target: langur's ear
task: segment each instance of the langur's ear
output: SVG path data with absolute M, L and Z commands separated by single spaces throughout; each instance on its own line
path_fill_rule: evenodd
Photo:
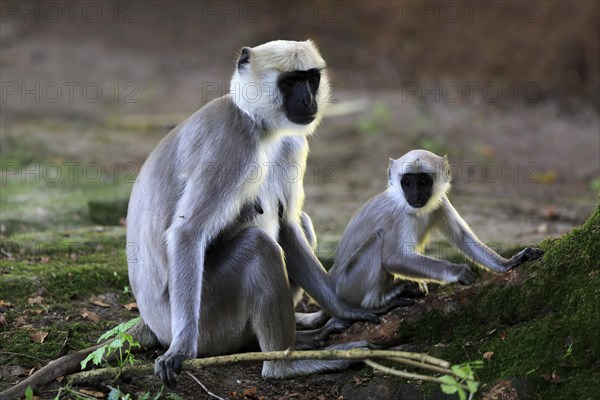
M 251 49 L 247 47 L 243 47 L 241 51 L 238 61 L 237 65 L 238 69 L 239 69 L 250 62 L 250 51 Z
M 442 156 L 442 171 L 441 169 L 443 180 L 447 182 L 450 182 L 452 178 L 451 175 L 451 170 L 448 159 L 447 155 Z
M 391 158 L 389 158 L 388 175 L 389 184 L 392 186 L 394 185 L 392 179 L 392 167 L 395 160 L 394 160 Z

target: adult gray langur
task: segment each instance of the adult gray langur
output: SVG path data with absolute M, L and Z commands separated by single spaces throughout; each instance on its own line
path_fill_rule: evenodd
M 155 363 L 155 371 L 166 384 L 173 385 L 184 359 L 234 352 L 256 342 L 263 351 L 282 350 L 294 347 L 296 339 L 293 297 L 301 286 L 328 314 L 349 320 L 375 320 L 375 316 L 369 312 L 351 307 L 336 296 L 333 282 L 311 250 L 314 234 L 309 216 L 302 212 L 304 197 L 302 182 L 308 148 L 306 136 L 313 132 L 320 120 L 328 92 L 328 84 L 324 61 L 312 42 L 274 41 L 255 47 L 242 49 L 230 86 L 230 93 L 210 102 L 170 132 L 150 155 L 143 167 L 133 188 L 128 209 L 127 231 L 129 276 L 149 342 L 156 341 L 169 349 Z M 347 367 L 348 361 L 280 361 L 263 363 L 263 376 L 279 378 Z M 341 345 L 346 349 L 365 343 Z
M 388 189 L 371 199 L 359 209 L 345 229 L 338 247 L 333 267 L 329 272 L 335 282 L 337 294 L 351 304 L 368 309 L 383 307 L 394 302 L 403 291 L 404 285 L 398 278 L 420 281 L 429 281 L 471 284 L 476 279 L 468 264 L 458 264 L 426 256 L 421 253 L 433 229 L 439 229 L 449 241 L 467 257 L 479 265 L 498 273 L 503 273 L 528 261 L 539 258 L 543 253 L 540 249 L 528 247 L 509 259 L 505 259 L 481 242 L 450 202 L 447 196 L 450 186 L 451 175 L 448 159 L 425 150 L 413 150 L 396 160 L 390 160 Z

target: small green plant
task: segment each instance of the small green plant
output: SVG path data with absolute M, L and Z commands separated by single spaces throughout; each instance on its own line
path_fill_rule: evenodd
M 446 394 L 453 394 L 458 393 L 460 400 L 467 400 L 467 390 L 470 395 L 476 393 L 479 387 L 479 383 L 476 379 L 474 370 L 483 366 L 483 361 L 474 361 L 452 366 L 451 369 L 455 376 L 449 375 L 445 375 L 439 378 L 443 382 L 441 385 L 441 390 Z
M 121 324 L 103 334 L 98 340 L 98 342 L 115 337 L 112 341 L 102 346 L 87 356 L 81 363 L 81 370 L 85 369 L 89 361 L 92 361 L 94 365 L 99 365 L 105 357 L 108 357 L 114 353 L 116 357 L 118 370 L 115 379 L 119 377 L 122 372 L 123 367 L 128 364 L 133 366 L 135 359 L 130 350 L 141 346 L 127 331 L 135 325 L 141 319 L 138 317 Z M 124 345 L 127 345 L 127 349 L 123 351 Z
M 573 347 L 573 343 L 570 343 L 566 351 L 564 356 L 561 358 L 564 360 L 568 358 L 568 357 L 572 357 Z
M 132 400 L 133 396 L 128 393 L 124 393 L 118 388 L 112 388 L 107 397 L 108 400 Z M 136 398 L 139 400 L 158 400 L 163 397 L 163 393 L 164 385 L 154 397 L 150 397 L 153 395 L 149 392 L 146 392 L 138 397 Z
M 32 400 L 33 398 L 33 391 L 31 387 L 29 386 L 28 386 L 25 391 L 25 400 Z

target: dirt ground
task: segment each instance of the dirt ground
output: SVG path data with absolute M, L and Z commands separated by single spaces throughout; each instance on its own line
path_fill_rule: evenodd
M 396 158 L 416 147 L 448 155 L 453 166 L 454 186 L 450 199 L 482 239 L 504 249 L 515 244 L 538 243 L 546 237 L 562 235 L 585 220 L 597 204 L 600 185 L 600 118 L 597 96 L 598 89 L 599 41 L 593 34 L 598 25 L 598 5 L 587 1 L 565 11 L 562 2 L 531 2 L 535 9 L 510 9 L 511 15 L 534 15 L 534 24 L 524 24 L 516 19 L 441 25 L 414 17 L 407 7 L 420 2 L 348 2 L 289 2 L 303 11 L 300 20 L 291 22 L 284 9 L 276 8 L 272 20 L 264 11 L 259 21 L 252 18 L 243 2 L 77 2 L 71 17 L 64 2 L 3 2 L 0 30 L 2 98 L 0 115 L 3 179 L 30 181 L 32 176 L 6 176 L 7 166 L 75 162 L 99 165 L 105 173 L 120 164 L 138 172 L 145 158 L 167 132 L 207 101 L 226 92 L 237 52 L 244 45 L 252 46 L 276 38 L 298 39 L 315 38 L 327 60 L 335 89 L 326 119 L 311 140 L 311 152 L 305 178 L 306 210 L 312 216 L 319 239 L 319 257 L 330 259 L 346 223 L 361 203 L 386 188 L 388 157 Z M 282 382 L 261 380 L 259 364 L 211 368 L 201 380 L 212 390 L 235 399 L 285 398 L 292 399 L 365 399 L 363 377 L 391 398 L 434 398 L 438 396 L 361 370 Z M 3 197 L 2 234 L 6 234 L 7 220 L 24 222 L 16 232 L 54 229 L 57 204 L 46 206 L 43 186 L 27 195 Z M 191 378 L 182 375 L 178 393 L 183 398 L 209 399 Z M 135 393 L 161 388 L 151 377 L 120 386 Z M 75 217 L 58 225 L 65 230 L 82 225 Z M 122 191 L 96 194 L 101 199 L 123 197 Z M 87 208 L 88 197 L 73 205 L 75 214 Z M 79 200 L 79 192 L 67 188 L 67 195 Z M 490 101 L 490 91 L 499 94 L 499 101 Z M 86 14 L 102 10 L 98 18 Z M 60 19 L 51 13 L 61 9 Z M 27 211 L 17 207 L 25 202 Z

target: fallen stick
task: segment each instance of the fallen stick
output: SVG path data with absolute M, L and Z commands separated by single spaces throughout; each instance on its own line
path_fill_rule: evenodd
M 362 361 L 373 358 L 383 358 L 402 363 L 406 360 L 412 366 L 438 373 L 443 373 L 454 375 L 450 369 L 451 363 L 425 354 L 392 350 L 376 350 L 353 349 L 349 350 L 318 350 L 296 351 L 292 350 L 268 352 L 254 352 L 211 357 L 183 361 L 182 370 L 197 371 L 209 366 L 220 365 L 248 361 L 272 361 L 318 359 L 322 360 L 329 359 L 349 359 Z M 77 373 L 68 377 L 67 382 L 72 385 L 84 385 L 106 379 L 115 378 L 118 368 L 110 367 Z M 122 368 L 122 374 L 137 375 L 146 375 L 154 373 L 154 366 L 146 364 Z
M 48 384 L 57 378 L 80 370 L 80 362 L 84 360 L 88 355 L 103 345 L 104 343 L 96 346 L 84 349 L 64 356 L 52 361 L 30 376 L 16 385 L 0 393 L 0 400 L 13 400 L 24 396 L 25 391 L 29 386 L 35 392 Z

